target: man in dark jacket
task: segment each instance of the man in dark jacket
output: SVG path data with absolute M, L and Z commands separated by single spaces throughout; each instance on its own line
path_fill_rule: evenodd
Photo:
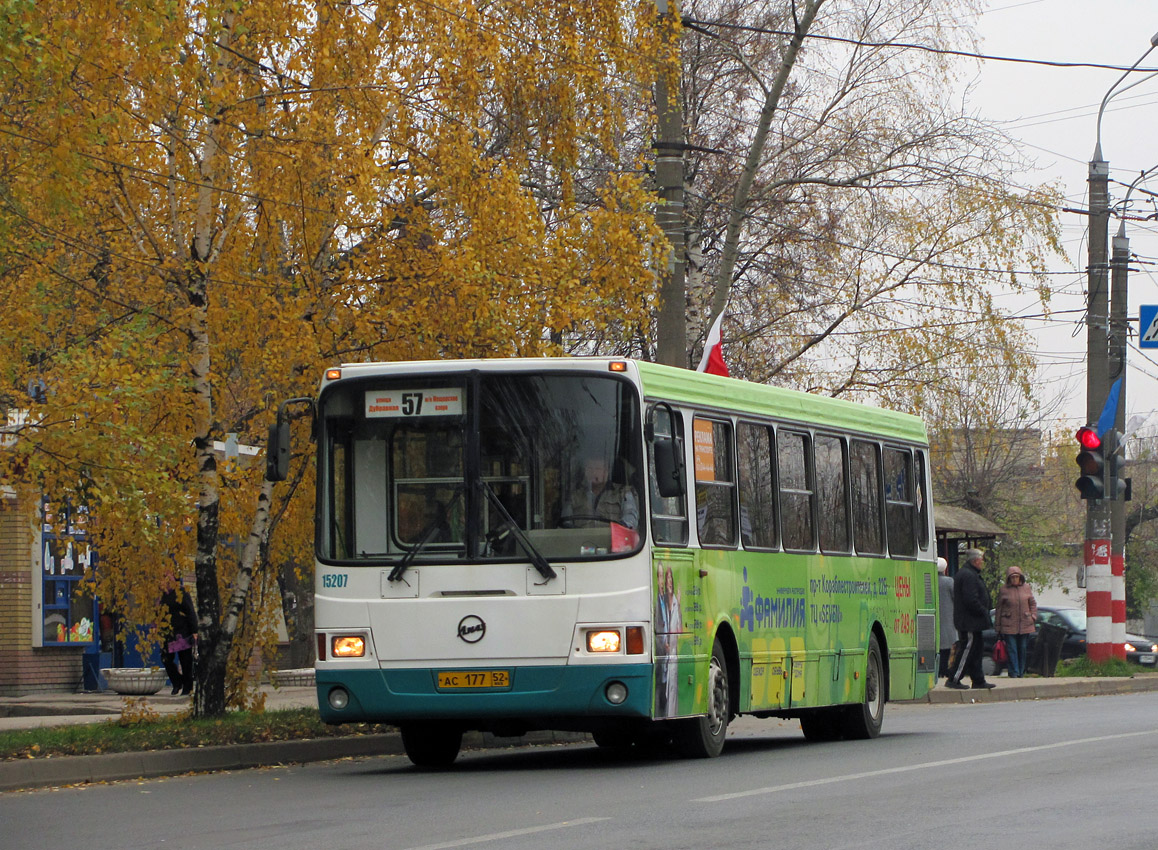
M 992 625 L 990 616 L 991 598 L 980 573 L 984 566 L 983 553 L 976 549 L 969 549 L 964 554 L 965 565 L 959 570 L 954 579 L 954 624 L 958 631 L 960 645 L 956 664 L 949 672 L 947 687 L 958 689 L 968 688 L 960 681 L 967 673 L 971 679 L 973 689 L 988 689 L 996 686 L 985 680 L 982 665 L 983 640 L 981 633 Z

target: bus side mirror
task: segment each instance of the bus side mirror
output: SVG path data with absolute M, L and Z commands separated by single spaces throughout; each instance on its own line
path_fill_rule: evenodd
M 659 495 L 664 498 L 678 497 L 684 495 L 684 467 L 681 446 L 677 441 L 667 437 L 659 437 L 653 441 L 653 452 L 656 482 Z
M 265 479 L 274 482 L 284 481 L 288 475 L 290 448 L 290 423 L 279 415 L 277 423 L 270 426 L 268 437 Z

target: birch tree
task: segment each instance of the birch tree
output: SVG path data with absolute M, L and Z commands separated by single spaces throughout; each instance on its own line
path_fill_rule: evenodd
M 188 0 L 138 4 L 9 0 L 0 27 L 4 85 L 0 99 L 0 291 L 8 308 L 0 319 L 5 405 L 29 416 L 0 462 L 29 498 L 47 491 L 87 508 L 102 563 L 97 582 L 102 599 L 144 622 L 164 625 L 156 600 L 176 576 L 194 577 L 200 629 L 200 659 L 194 708 L 211 716 L 242 700 L 247 652 L 236 640 L 268 605 L 276 561 L 307 560 L 310 510 L 260 480 L 261 464 L 225 463 L 219 446 L 232 434 L 243 446 L 261 443 L 279 399 L 313 393 L 322 367 L 346 360 L 549 354 L 571 328 L 641 327 L 652 308 L 652 271 L 662 256 L 638 150 L 623 150 L 624 104 L 649 89 L 657 67 L 649 4 L 601 0 L 578 7 L 511 0 L 430 4 Z M 308 498 L 311 472 L 305 472 L 296 493 Z M 285 534 L 269 539 L 271 515 Z M 600 163 L 576 180 L 579 163 Z

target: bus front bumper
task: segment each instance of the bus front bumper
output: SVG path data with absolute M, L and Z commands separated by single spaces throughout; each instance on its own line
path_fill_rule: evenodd
M 330 724 L 354 722 L 400 723 L 409 720 L 495 720 L 519 718 L 529 720 L 600 718 L 645 718 L 651 715 L 652 667 L 647 664 L 597 665 L 515 667 L 509 670 L 509 685 L 502 687 L 439 687 L 437 669 L 347 670 L 316 670 L 316 683 L 321 719 Z M 621 702 L 615 703 L 608 696 L 621 694 L 616 682 L 627 691 Z

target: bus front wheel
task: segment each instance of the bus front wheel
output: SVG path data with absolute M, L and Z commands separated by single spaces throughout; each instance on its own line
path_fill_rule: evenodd
M 881 650 L 875 634 L 870 639 L 865 674 L 865 697 L 863 703 L 846 706 L 842 732 L 846 739 L 872 739 L 879 735 L 882 727 L 885 701 L 886 685 Z
M 705 716 L 674 721 L 673 744 L 681 755 L 691 758 L 712 758 L 718 756 L 722 751 L 731 714 L 730 687 L 726 659 L 722 645 L 718 639 L 714 643 L 708 671 L 708 710 Z
M 407 756 L 414 765 L 421 767 L 448 767 L 455 761 L 459 752 L 463 735 L 462 730 L 443 724 L 418 722 L 403 724 L 400 728 L 401 739 Z

